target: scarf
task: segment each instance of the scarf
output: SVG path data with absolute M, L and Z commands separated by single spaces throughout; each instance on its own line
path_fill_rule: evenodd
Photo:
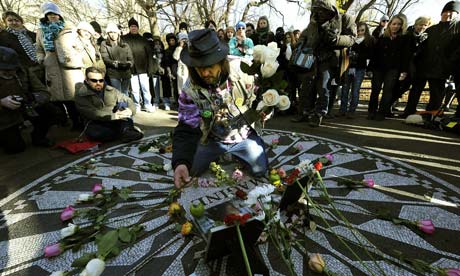
M 58 22 L 54 22 L 40 23 L 40 28 L 42 29 L 43 35 L 43 42 L 45 51 L 52 52 L 56 51 L 55 50 L 54 40 L 56 39 L 59 33 L 64 27 L 64 22 L 62 21 L 56 21 Z
M 31 61 L 36 62 L 37 62 L 35 44 L 32 40 L 27 34 L 27 29 L 15 30 L 8 27 L 6 31 L 16 36 L 21 46 L 24 50 Z

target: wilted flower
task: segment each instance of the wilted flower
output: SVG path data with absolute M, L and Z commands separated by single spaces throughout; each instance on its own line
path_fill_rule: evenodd
M 51 257 L 56 256 L 62 253 L 63 250 L 62 249 L 60 243 L 55 243 L 57 244 L 48 245 L 46 246 L 44 251 L 45 257 Z
M 92 199 L 91 195 L 89 194 L 84 193 L 86 194 L 80 194 L 78 198 L 78 201 L 83 202 L 90 201 L 88 200 Z
M 451 268 L 446 270 L 445 269 L 444 273 L 449 276 L 460 276 L 460 269 L 457 269 Z
M 247 193 L 245 191 L 238 189 L 235 193 L 235 195 L 239 198 L 244 200 L 247 199 Z
M 172 166 L 171 163 L 165 163 L 163 166 L 163 170 L 167 172 L 171 170 L 172 170 Z
M 373 179 L 364 179 L 363 182 L 363 184 L 371 188 L 374 187 L 375 184 Z
M 87 264 L 85 268 L 81 273 L 80 276 L 97 276 L 101 275 L 105 268 L 105 262 L 102 260 L 98 258 L 97 258 L 90 260 Z
M 279 101 L 277 106 L 279 110 L 283 111 L 289 109 L 291 104 L 289 97 L 285 95 L 281 95 L 279 98 Z
M 243 180 L 244 176 L 243 172 L 241 170 L 237 169 L 235 169 L 232 174 L 232 179 L 233 179 L 239 182 L 239 181 Z
M 321 255 L 319 253 L 315 253 L 310 256 L 308 263 L 309 269 L 317 273 L 323 273 L 325 268 L 325 262 Z
M 74 217 L 75 212 L 75 208 L 74 210 L 73 206 L 69 205 L 63 210 L 60 216 L 61 220 L 61 221 L 65 221 L 69 220 Z
M 168 215 L 172 216 L 180 212 L 181 210 L 181 209 L 180 205 L 176 202 L 172 202 L 169 206 L 168 211 Z
M 297 153 L 301 151 L 302 149 L 303 151 L 303 146 L 300 144 L 296 144 L 294 147 L 294 151 Z
M 325 158 L 328 159 L 329 162 L 332 163 L 334 159 L 332 154 L 329 153 L 325 155 Z
M 189 235 L 193 227 L 193 224 L 190 222 L 188 221 L 186 222 L 182 225 L 181 232 L 182 235 L 185 236 Z
M 279 63 L 276 61 L 272 63 L 267 63 L 262 64 L 260 68 L 261 72 L 263 78 L 269 78 L 273 76 L 276 72 L 279 66 Z
M 418 222 L 417 225 L 422 232 L 429 234 L 433 234 L 435 230 L 435 227 L 433 223 L 430 219 L 426 219 Z
M 262 96 L 262 100 L 266 106 L 276 106 L 279 102 L 280 97 L 278 93 L 275 89 L 270 89 L 263 93 Z
M 60 234 L 61 232 L 61 238 L 65 238 L 74 234 L 78 229 L 78 225 L 75 225 L 71 223 L 70 223 L 67 225 L 69 226 L 62 229 L 61 228 Z
M 94 192 L 95 194 L 100 192 L 103 191 L 104 188 L 102 184 L 100 183 L 98 183 L 94 185 L 92 190 L 93 194 Z

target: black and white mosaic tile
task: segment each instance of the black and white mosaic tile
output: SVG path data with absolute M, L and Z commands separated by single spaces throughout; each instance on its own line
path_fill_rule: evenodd
M 361 256 L 365 262 L 360 262 L 338 242 L 337 238 L 318 220 L 318 230 L 305 232 L 306 242 L 292 248 L 292 257 L 297 275 L 309 275 L 307 264 L 309 254 L 318 252 L 324 256 L 330 270 L 342 275 L 367 275 L 365 266 L 374 267 L 377 263 L 387 275 L 419 275 L 411 267 L 400 263 L 389 254 L 395 248 L 411 258 L 418 258 L 438 267 L 460 268 L 460 221 L 459 208 L 460 188 L 413 167 L 368 150 L 339 142 L 303 134 L 264 129 L 263 138 L 269 144 L 274 138 L 279 140 L 279 146 L 269 150 L 270 165 L 290 170 L 303 159 L 314 159 L 328 153 L 334 154 L 334 163 L 323 169 L 325 184 L 337 207 L 363 236 L 374 245 L 369 244 L 370 256 Z M 145 217 L 149 207 L 161 201 L 173 186 L 171 172 L 152 173 L 139 171 L 136 166 L 147 162 L 169 163 L 172 155 L 149 152 L 139 153 L 138 146 L 155 137 L 148 137 L 137 143 L 115 146 L 103 152 L 88 156 L 55 170 L 27 185 L 0 201 L 0 275 L 48 275 L 55 270 L 68 270 L 73 260 L 86 252 L 95 250 L 95 244 L 85 245 L 78 253 L 67 252 L 55 258 L 48 259 L 43 256 L 44 247 L 59 240 L 61 228 L 66 226 L 58 218 L 63 208 L 75 202 L 80 193 L 89 193 L 94 183 L 101 183 L 107 188 L 131 187 L 139 201 L 116 205 L 107 225 L 114 228 L 134 223 Z M 108 261 L 104 275 L 238 275 L 232 264 L 229 256 L 207 264 L 194 255 L 205 248 L 204 242 L 197 239 L 184 239 L 175 230 L 175 225 L 168 222 L 167 207 L 148 214 L 148 218 L 144 225 L 151 234 L 141 240 L 134 246 L 121 252 L 120 256 Z M 436 227 L 435 235 L 424 235 L 406 227 L 377 219 L 367 212 L 378 210 L 388 210 L 398 217 L 412 220 L 431 219 Z M 209 207 L 227 200 L 228 188 L 204 188 L 182 196 L 181 200 L 183 204 L 205 196 Z M 257 246 L 271 275 L 286 275 L 287 271 L 283 266 L 272 245 L 267 243 Z M 382 188 L 351 190 L 337 184 L 336 176 L 358 179 L 372 178 Z M 324 216 L 337 234 L 346 239 L 353 241 L 356 237 L 344 224 L 330 216 Z M 89 170 L 80 167 L 92 158 L 96 167 Z M 159 197 L 142 199 L 143 195 L 157 193 Z M 295 154 L 293 148 L 297 145 L 302 145 L 303 150 Z M 311 190 L 312 197 L 319 197 L 318 191 Z M 79 219 L 77 223 L 84 224 L 85 220 Z M 250 187 L 254 183 L 248 182 L 245 187 Z M 314 218 L 320 214 L 312 212 Z M 376 275 L 381 275 L 376 268 Z

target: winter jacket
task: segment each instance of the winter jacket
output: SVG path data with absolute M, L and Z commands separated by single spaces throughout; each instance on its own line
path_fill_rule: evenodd
M 252 104 L 255 99 L 254 88 L 254 78 L 242 72 L 239 68 L 240 60 L 237 59 L 230 62 L 230 75 L 223 82 L 219 88 L 205 88 L 191 83 L 189 79 L 185 84 L 179 99 L 179 106 L 178 113 L 179 121 L 178 125 L 175 129 L 173 139 L 173 154 L 172 163 L 175 168 L 179 164 L 186 164 L 190 169 L 198 142 L 207 143 L 208 139 L 214 139 L 224 143 L 236 143 L 246 139 L 249 134 L 252 130 L 258 131 L 260 128 L 260 122 L 251 119 Z M 234 102 L 239 102 L 238 107 Z
M 1 31 L 0 32 L 0 46 L 7 47 L 12 49 L 15 50 L 19 57 L 20 64 L 25 67 L 35 66 L 38 64 L 37 63 L 31 60 L 28 56 L 24 49 L 21 45 L 19 41 L 17 36 L 5 30 Z M 26 31 L 27 35 L 31 40 L 34 44 L 36 41 L 36 33 L 30 31 Z
M 373 55 L 371 59 L 370 66 L 372 70 L 381 71 L 386 71 L 395 69 L 401 72 L 408 72 L 409 68 L 409 62 L 411 57 L 409 51 L 409 41 L 407 36 L 400 35 L 393 39 L 386 37 L 381 37 L 377 40 L 375 45 L 373 49 Z
M 354 45 L 356 34 L 356 25 L 351 17 L 346 14 L 340 14 L 334 3 L 328 0 L 316 0 L 314 5 L 318 5 L 322 8 L 332 11 L 335 15 L 333 18 L 320 25 L 313 16 L 307 28 L 303 30 L 296 45 L 297 46 L 312 48 L 319 63 L 320 68 L 333 68 L 338 66 L 339 60 L 339 52 L 334 51 Z
M 416 58 L 415 62 L 417 69 L 417 76 L 422 78 L 447 79 L 452 72 L 457 68 L 460 61 L 460 25 L 459 21 L 455 20 L 450 22 L 441 22 L 431 27 L 426 30 L 427 38 L 421 45 L 421 51 L 419 57 Z
M 131 78 L 131 71 L 130 69 L 133 64 L 133 55 L 131 50 L 128 44 L 123 41 L 119 39 L 119 43 L 113 46 L 110 40 L 105 40 L 101 43 L 100 50 L 102 58 L 105 64 L 107 69 L 107 73 L 108 77 L 118 79 L 126 79 Z M 114 65 L 117 60 L 118 64 L 118 68 Z
M 74 99 L 75 92 L 77 84 L 82 84 L 84 80 L 84 74 L 82 70 L 84 66 L 82 59 L 81 47 L 77 44 L 77 35 L 78 35 L 71 25 L 66 23 L 63 29 L 59 33 L 57 37 L 54 41 L 56 52 L 49 52 L 44 50 L 43 37 L 41 29 L 38 29 L 37 34 L 37 41 L 36 45 L 38 62 L 44 64 L 46 75 L 46 84 L 52 101 L 69 101 Z
M 34 103 L 34 97 L 32 93 L 42 94 L 46 98 L 50 97 L 45 85 L 36 77 L 36 75 L 28 70 L 18 69 L 17 74 L 18 78 L 5 79 L 0 77 L 0 99 L 4 98 L 11 95 L 21 96 L 25 102 L 32 104 Z M 9 109 L 0 105 L 0 130 L 3 130 L 23 122 L 22 112 L 22 108 L 14 110 Z
M 128 44 L 132 52 L 133 56 L 134 63 L 131 69 L 132 74 L 137 75 L 146 73 L 151 74 L 153 71 L 153 59 L 151 49 L 148 40 L 139 34 L 133 34 L 129 33 L 129 34 L 122 36 L 122 40 Z
M 349 50 L 350 62 L 349 68 L 367 69 L 367 60 L 371 59 L 372 55 L 372 51 L 374 46 L 374 41 L 372 38 L 372 41 L 367 44 L 364 40 L 360 44 L 355 43 Z
M 242 44 L 238 45 L 238 40 L 236 36 L 232 37 L 228 43 L 229 47 L 229 54 L 232 55 L 243 57 L 247 59 L 252 60 L 253 56 L 253 50 L 254 46 L 253 42 L 250 38 L 246 38 L 244 39 Z M 242 52 L 240 48 L 244 49 L 243 50 Z
M 102 100 L 100 96 L 96 94 L 97 92 L 92 90 L 88 85 L 84 84 L 77 93 L 75 97 L 75 103 L 77 108 L 80 113 L 86 120 L 105 121 L 110 121 L 112 117 L 114 107 L 121 102 L 126 102 L 128 105 L 128 107 L 132 112 L 134 116 L 136 112 L 136 108 L 134 103 L 130 98 L 111 86 L 107 85 L 104 88 L 104 99 Z

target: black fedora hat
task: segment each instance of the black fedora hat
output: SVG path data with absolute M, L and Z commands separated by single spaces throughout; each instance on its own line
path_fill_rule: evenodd
M 206 67 L 217 63 L 224 59 L 228 55 L 229 49 L 226 43 L 221 42 L 217 36 L 216 32 L 210 29 L 202 29 L 200 30 L 191 31 L 188 35 L 189 40 L 188 47 L 183 49 L 181 53 L 181 58 L 182 62 L 188 66 L 193 67 Z

